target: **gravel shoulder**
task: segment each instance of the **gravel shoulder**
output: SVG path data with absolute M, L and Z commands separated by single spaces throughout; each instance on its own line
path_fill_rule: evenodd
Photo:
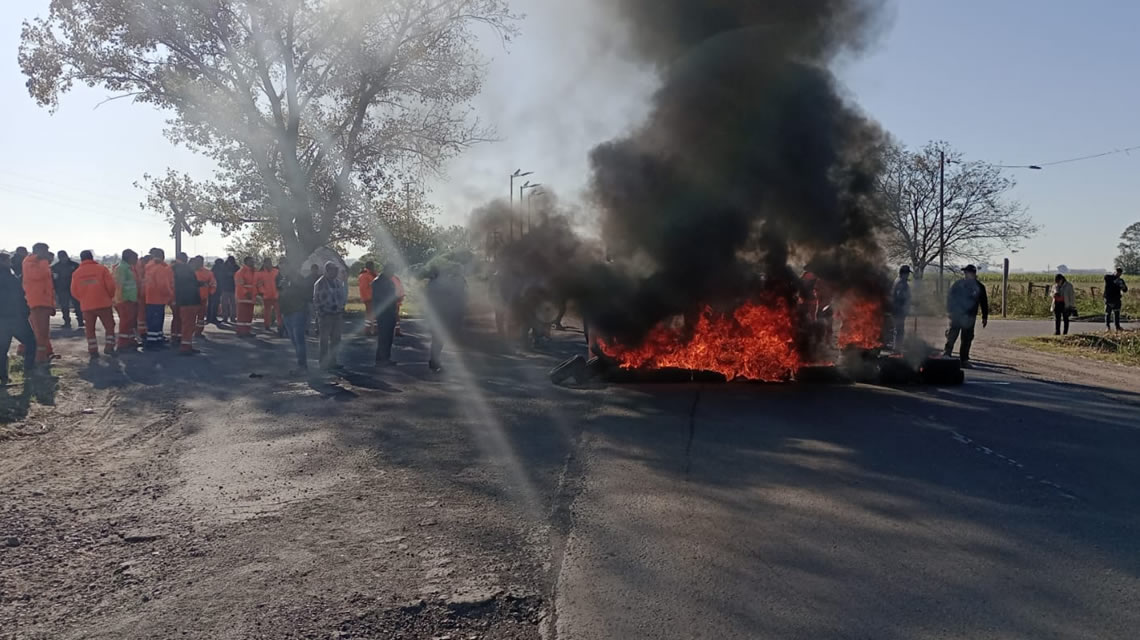
M 553 388 L 543 376 L 557 356 L 503 352 L 479 325 L 461 357 L 450 349 L 444 356 L 450 366 L 441 377 L 427 371 L 424 327 L 410 321 L 395 358 L 408 364 L 380 373 L 369 369 L 372 343 L 352 338 L 344 360 L 349 372 L 331 385 L 287 378 L 288 341 L 264 334 L 247 341 L 211 329 L 199 357 L 186 359 L 172 353 L 127 355 L 87 365 L 81 338 L 57 337 L 62 376 L 53 406 L 33 405 L 0 442 L 0 638 L 212 638 L 440 637 L 492 639 L 538 638 L 548 610 L 549 517 L 576 437 L 573 416 L 591 399 Z

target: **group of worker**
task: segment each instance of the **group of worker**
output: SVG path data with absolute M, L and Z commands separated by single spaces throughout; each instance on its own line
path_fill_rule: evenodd
M 155 247 L 142 257 L 130 249 L 122 251 L 120 263 L 109 269 L 95 260 L 91 251 L 83 251 L 77 265 L 61 250 L 56 266 L 47 243 L 37 243 L 30 253 L 21 247 L 11 256 L 0 252 L 0 374 L 7 379 L 7 352 L 12 339 L 19 341 L 27 372 L 34 373 L 55 357 L 50 339 L 50 319 L 56 315 L 57 302 L 64 311 L 64 328 L 70 327 L 69 309 L 75 309 L 79 326 L 85 330 L 90 357 L 138 349 L 160 349 L 173 343 L 183 355 L 195 354 L 194 337 L 202 336 L 207 324 L 231 320 L 238 336 L 253 334 L 255 306 L 261 302 L 264 328 L 291 337 L 300 370 L 307 370 L 306 335 L 311 315 L 317 318 L 322 369 L 339 368 L 336 362 L 347 296 L 339 265 L 328 263 L 323 272 L 312 264 L 307 274 L 288 268 L 284 257 L 276 267 L 269 258 L 258 267 L 253 258 L 246 258 L 240 268 L 234 259 L 217 260 L 212 269 L 206 268 L 203 257 L 180 253 L 168 264 L 164 251 Z M 366 262 L 359 278 L 360 296 L 366 307 L 365 334 L 377 338 L 376 362 L 380 366 L 391 365 L 394 337 L 402 335 L 398 316 L 406 292 L 392 264 L 378 271 L 374 262 Z M 429 292 L 449 291 L 446 295 L 432 294 L 442 308 L 454 307 L 453 301 L 463 299 L 462 288 L 440 286 L 446 279 L 430 278 Z M 443 335 L 434 328 L 429 368 L 439 372 Z M 164 329 L 168 307 L 173 311 L 169 339 Z M 97 325 L 104 327 L 104 341 L 98 342 Z M 462 316 L 460 308 L 443 316 Z

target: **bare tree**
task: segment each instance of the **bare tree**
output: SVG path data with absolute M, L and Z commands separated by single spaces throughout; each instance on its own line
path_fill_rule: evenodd
M 173 112 L 166 136 L 217 161 L 214 179 L 202 184 L 168 174 L 148 189 L 154 194 L 176 182 L 184 195 L 200 200 L 188 207 L 191 225 L 214 224 L 229 232 L 250 220 L 272 218 L 289 254 L 306 254 L 317 247 L 342 240 L 369 237 L 374 202 L 396 195 L 408 172 L 436 171 L 443 161 L 491 134 L 470 116 L 469 102 L 482 88 L 483 66 L 474 44 L 476 27 L 483 27 L 507 40 L 514 33 L 514 17 L 503 0 L 140 0 L 73 0 L 52 2 L 49 16 L 24 23 L 19 59 L 31 96 L 42 106 L 58 109 L 60 96 L 77 82 L 106 88 L 116 95 Z
M 997 167 L 983 162 L 965 161 L 963 155 L 943 142 L 934 142 L 915 152 L 896 146 L 885 151 L 885 170 L 880 175 L 878 189 L 886 210 L 889 230 L 883 242 L 893 259 L 910 263 L 919 278 L 927 267 L 938 262 L 941 248 L 939 210 L 940 178 L 940 153 L 946 153 L 945 178 L 945 261 L 976 261 L 987 258 L 1001 248 L 1016 250 L 1039 230 L 1020 203 L 1009 198 L 1009 193 L 1017 184 Z

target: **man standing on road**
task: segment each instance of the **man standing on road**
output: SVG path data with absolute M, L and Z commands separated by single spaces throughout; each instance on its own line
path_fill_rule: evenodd
M 113 303 L 116 293 L 115 279 L 107 268 L 95 262 L 92 251 L 84 249 L 81 253 L 81 264 L 71 276 L 70 294 L 79 304 L 83 310 L 89 355 L 93 358 L 98 358 L 99 352 L 95 322 L 101 323 L 104 329 L 104 354 L 114 355 L 116 341 Z
M 245 257 L 244 266 L 234 275 L 236 304 L 237 302 L 236 335 L 248 337 L 252 335 L 254 308 L 258 291 L 258 280 L 254 257 Z
M 70 259 L 66 251 L 60 250 L 57 254 L 58 261 L 51 268 L 57 301 L 63 316 L 63 329 L 71 329 L 71 310 L 74 309 L 78 326 L 83 329 L 85 323 L 80 302 L 71 295 L 71 287 L 73 274 L 80 266 Z
M 50 319 L 56 312 L 52 272 L 50 266 L 52 257 L 47 243 L 37 243 L 33 245 L 32 254 L 24 259 L 22 269 L 22 281 L 27 303 L 30 309 L 29 321 L 35 337 L 36 351 L 35 361 L 40 364 L 47 363 L 54 355 L 50 338 Z
M 147 335 L 146 314 L 146 270 L 152 257 L 148 254 L 140 257 L 135 265 L 133 270 L 136 278 L 138 292 L 137 321 L 136 327 L 137 339 L 140 345 L 145 348 Z
M 145 279 L 146 319 L 147 330 L 146 335 L 146 347 L 151 349 L 165 347 L 166 339 L 164 332 L 165 316 L 167 306 L 174 304 L 174 280 L 172 268 L 165 260 L 165 252 L 159 248 L 152 248 L 150 253 L 151 259 L 146 267 Z
M 283 325 L 295 351 L 297 368 L 292 375 L 304 375 L 307 371 L 307 330 L 310 305 L 313 299 L 313 287 L 301 273 L 299 269 L 291 269 L 287 262 L 281 261 L 278 283 L 281 309 L 283 316 Z
M 208 286 L 210 281 L 200 282 L 196 266 L 188 261 L 179 259 L 173 267 L 174 305 L 179 316 L 180 346 L 180 355 L 191 355 L 198 352 L 193 347 L 193 338 L 197 328 L 197 318 L 201 308 L 202 300 L 202 285 Z
M 1071 283 L 1067 281 L 1063 274 L 1056 274 L 1055 283 L 1051 289 L 1052 304 L 1051 309 L 1055 319 L 1055 335 L 1062 335 L 1062 325 L 1064 335 L 1068 335 L 1070 326 L 1070 316 L 1076 313 L 1075 291 Z
M 24 370 L 26 377 L 35 373 L 36 352 L 36 340 L 29 321 L 29 311 L 22 285 L 12 269 L 10 255 L 0 252 L 0 385 L 7 385 L 9 381 L 9 371 L 8 354 L 11 341 L 14 337 L 23 348 Z
M 277 320 L 279 296 L 276 283 L 278 271 L 274 266 L 271 258 L 266 257 L 263 261 L 263 265 L 256 275 L 257 289 L 262 298 L 264 322 L 264 327 L 268 332 Z
M 1113 324 L 1114 318 L 1117 332 L 1123 330 L 1120 319 L 1123 301 L 1123 295 L 1127 290 L 1127 286 L 1122 277 L 1122 269 L 1117 269 L 1115 274 L 1105 274 L 1105 286 L 1103 296 L 1105 303 L 1105 318 L 1106 330 L 1111 331 Z
M 13 272 L 17 279 L 22 279 L 23 271 L 23 263 L 29 254 L 27 248 L 23 246 L 19 246 L 15 250 L 11 257 L 11 267 Z
M 371 288 L 372 307 L 374 315 L 373 322 L 376 329 L 377 341 L 377 348 L 375 360 L 377 366 L 391 366 L 395 364 L 391 356 L 397 321 L 397 291 L 393 277 L 395 268 L 393 264 L 387 263 L 380 274 L 372 281 Z
M 330 261 L 325 264 L 324 274 L 314 285 L 312 297 L 314 306 L 319 317 L 319 354 L 321 366 L 326 371 L 339 368 L 337 360 L 341 339 L 344 309 L 347 302 L 347 291 L 345 283 L 339 279 L 339 269 L 335 262 Z
M 364 335 L 368 336 L 372 336 L 376 335 L 376 317 L 373 305 L 373 299 L 372 286 L 377 276 L 375 270 L 375 263 L 368 260 L 365 264 L 358 277 L 358 286 L 361 299 L 365 307 L 365 330 Z
M 909 265 L 903 265 L 899 270 L 899 275 L 893 287 L 891 300 L 892 306 L 892 316 L 894 328 L 894 336 L 893 345 L 896 350 L 901 350 L 905 339 L 906 323 L 910 311 L 912 296 L 909 281 L 912 271 Z
M 139 288 L 135 268 L 138 261 L 137 253 L 130 249 L 125 249 L 121 255 L 121 261 L 115 268 L 113 275 L 115 286 L 114 304 L 119 317 L 117 342 L 116 347 L 119 352 L 126 350 L 133 350 L 137 345 L 135 334 L 138 321 L 138 292 Z
M 236 321 L 236 294 L 235 275 L 240 270 L 234 257 L 230 255 L 220 266 L 216 263 L 213 271 L 218 283 L 219 293 L 219 321 L 227 323 L 232 323 Z
M 200 304 L 197 315 L 197 320 L 194 335 L 202 338 L 208 320 L 207 316 L 212 301 L 216 300 L 217 292 L 217 283 L 213 272 L 205 267 L 203 255 L 193 257 L 190 263 L 201 286 L 200 291 Z
M 950 322 L 944 353 L 945 357 L 951 357 L 956 342 L 961 334 L 960 359 L 964 368 L 971 368 L 970 351 L 975 335 L 975 329 L 978 311 L 982 312 L 982 328 L 988 326 L 989 307 L 986 289 L 977 279 L 977 271 L 975 265 L 967 265 L 964 269 L 964 278 L 955 283 L 948 292 L 947 309 Z

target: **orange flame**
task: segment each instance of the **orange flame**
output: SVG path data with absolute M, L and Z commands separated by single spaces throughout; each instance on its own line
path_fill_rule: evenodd
M 884 305 L 881 301 L 864 299 L 849 299 L 845 300 L 842 309 L 839 314 L 840 326 L 838 337 L 838 346 L 842 349 L 852 348 L 871 349 L 877 349 L 883 346 L 883 326 L 885 315 Z
M 708 306 L 704 309 L 690 333 L 678 328 L 660 327 L 653 329 L 640 346 L 632 347 L 599 341 L 601 348 L 625 369 L 652 369 L 671 368 L 718 372 L 730 379 L 743 379 L 774 382 L 788 380 L 802 364 L 796 349 L 794 312 L 788 303 L 781 300 L 763 305 L 747 303 L 735 309 L 731 314 L 717 311 Z

